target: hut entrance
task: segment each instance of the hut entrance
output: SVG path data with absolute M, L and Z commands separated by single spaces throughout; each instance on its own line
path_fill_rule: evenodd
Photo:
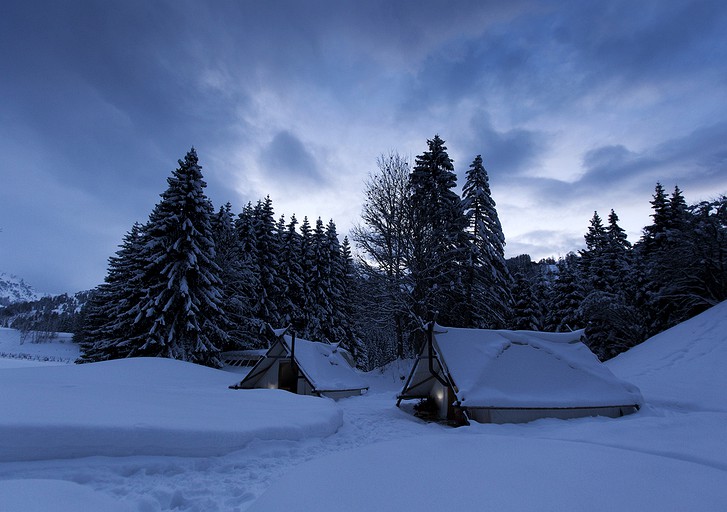
M 290 359 L 281 359 L 279 362 L 279 366 L 278 385 L 279 389 L 295 393 L 297 392 L 297 376 Z

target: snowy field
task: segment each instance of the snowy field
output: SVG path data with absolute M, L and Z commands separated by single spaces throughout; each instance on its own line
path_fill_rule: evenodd
M 395 406 L 394 394 L 401 388 L 405 367 L 364 375 L 371 387 L 367 395 L 335 402 L 270 390 L 228 390 L 227 385 L 239 381 L 239 375 L 163 359 L 137 359 L 77 366 L 61 362 L 70 359 L 68 343 L 46 343 L 33 348 L 13 342 L 14 331 L 0 331 L 0 353 L 32 353 L 36 358 L 0 358 L 0 511 L 60 510 L 201 511 L 510 510 L 727 511 L 727 302 L 707 312 L 648 341 L 607 364 L 617 376 L 640 387 L 647 404 L 639 413 L 619 419 L 542 420 L 521 425 L 476 425 L 456 429 L 420 421 Z M 56 362 L 40 361 L 47 355 Z
M 38 363 L 65 364 L 74 362 L 79 356 L 79 347 L 72 342 L 72 333 L 58 333 L 52 341 L 39 343 L 33 343 L 24 340 L 20 332 L 16 330 L 0 327 L 0 368 L 39 366 Z

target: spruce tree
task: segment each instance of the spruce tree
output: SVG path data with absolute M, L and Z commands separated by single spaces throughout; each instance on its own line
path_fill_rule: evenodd
M 215 243 L 216 262 L 220 268 L 223 317 L 228 322 L 225 328 L 228 335 L 226 343 L 218 348 L 224 350 L 238 350 L 253 347 L 245 333 L 251 306 L 251 299 L 256 278 L 243 251 L 238 231 L 238 221 L 232 212 L 232 204 L 226 203 L 213 218 L 212 224 Z
M 653 211 L 652 217 L 653 221 L 651 225 L 647 226 L 643 230 L 643 236 L 641 242 L 644 252 L 648 254 L 658 250 L 665 241 L 665 233 L 669 226 L 669 202 L 664 189 L 660 182 L 655 185 L 655 191 L 651 203 Z
M 512 292 L 513 300 L 513 312 L 510 321 L 510 329 L 517 330 L 527 330 L 540 331 L 542 326 L 541 309 L 530 282 L 526 278 L 523 273 L 519 272 L 515 275 L 514 282 L 514 287 Z
M 146 263 L 143 257 L 143 250 L 146 243 L 143 226 L 136 222 L 125 236 L 119 250 L 109 259 L 107 275 L 104 282 L 95 289 L 90 301 L 84 307 L 86 320 L 83 326 L 81 348 L 82 354 L 79 362 L 90 362 L 127 357 L 145 334 L 134 320 L 138 314 L 138 304 L 142 297 L 142 279 Z
M 410 175 L 411 199 L 411 252 L 409 264 L 412 287 L 413 310 L 419 319 L 424 320 L 437 310 L 439 321 L 444 324 L 455 325 L 462 323 L 456 295 L 461 292 L 461 276 L 459 272 L 464 256 L 467 221 L 463 213 L 461 201 L 455 190 L 457 180 L 453 165 L 443 141 L 438 135 L 427 141 L 428 151 L 416 157 L 416 163 Z
M 338 308 L 339 326 L 341 333 L 339 340 L 344 348 L 352 354 L 358 366 L 364 368 L 368 368 L 368 355 L 356 325 L 357 309 L 360 295 L 359 290 L 356 267 L 352 256 L 349 239 L 345 236 L 340 248 L 340 267 L 336 276 L 336 287 L 340 303 Z
M 316 226 L 312 233 L 310 256 L 310 270 L 307 277 L 310 288 L 309 301 L 306 308 L 307 317 L 306 328 L 306 334 L 310 339 L 318 341 L 330 341 L 328 329 L 331 323 L 333 309 L 331 287 L 331 264 L 325 228 L 322 220 L 319 216 L 316 222 Z
M 257 323 L 257 334 L 262 337 L 270 325 L 279 326 L 281 320 L 277 304 L 281 301 L 283 285 L 278 274 L 280 265 L 278 259 L 280 250 L 279 239 L 277 235 L 271 198 L 267 196 L 265 200 L 259 201 L 254 210 L 254 221 L 253 228 L 255 235 L 255 251 L 257 262 L 258 279 L 255 294 L 255 302 L 253 306 L 253 315 Z
M 555 332 L 567 332 L 579 329 L 584 327 L 580 312 L 580 305 L 583 299 L 583 295 L 578 282 L 577 265 L 578 256 L 571 254 L 558 262 L 558 274 L 550 295 L 546 317 L 546 329 Z
M 580 252 L 581 258 L 580 262 L 582 274 L 586 280 L 589 290 L 604 290 L 607 286 L 607 280 L 606 269 L 603 268 L 601 258 L 608 246 L 608 239 L 606 231 L 598 212 L 595 211 L 585 236 L 586 249 Z
M 625 232 L 618 224 L 619 219 L 615 211 L 611 210 L 607 227 L 603 227 L 596 213 L 585 236 L 586 250 L 582 252 L 583 272 L 586 284 L 584 298 L 579 309 L 581 315 L 586 325 L 587 342 L 592 351 L 603 360 L 610 358 L 643 340 L 645 323 L 642 310 L 639 305 L 639 289 L 634 284 L 638 281 L 631 246 L 627 239 Z
M 264 348 L 266 344 L 259 336 L 260 326 L 255 314 L 260 284 L 260 269 L 258 251 L 255 210 L 251 203 L 247 203 L 235 220 L 235 266 L 239 271 L 234 274 L 235 281 L 230 290 L 232 294 L 228 303 L 228 308 L 232 308 L 233 313 L 230 319 L 234 326 L 230 334 L 233 344 L 238 348 Z
M 296 216 L 292 215 L 290 220 L 281 236 L 280 263 L 280 275 L 284 287 L 279 308 L 281 320 L 281 325 L 291 325 L 295 320 L 303 318 L 305 281 L 302 264 L 302 236 L 296 231 L 297 221 Z
M 316 263 L 316 251 L 311 225 L 306 215 L 300 227 L 300 263 L 302 279 L 302 287 L 300 301 L 300 308 L 301 318 L 294 319 L 294 323 L 302 325 L 304 335 L 312 338 L 315 331 L 313 323 L 317 321 L 316 300 L 316 293 L 315 286 L 313 282 L 315 272 L 317 272 Z
M 724 236 L 725 230 L 723 201 L 716 201 L 688 207 L 679 186 L 675 187 L 671 197 L 666 197 L 661 186 L 657 183 L 657 193 L 652 203 L 654 223 L 646 228 L 639 248 L 649 288 L 647 306 L 650 317 L 650 334 L 655 334 L 687 319 L 719 301 L 721 285 L 724 281 Z
M 226 342 L 224 315 L 221 306 L 222 295 L 219 267 L 215 261 L 216 254 L 211 219 L 213 214 L 212 205 L 204 193 L 206 187 L 196 153 L 193 147 L 167 181 L 168 187 L 150 217 L 146 232 L 148 239 L 143 255 L 147 262 L 143 280 L 144 296 L 140 303 L 140 310 L 135 321 L 144 327 L 148 327 L 143 344 L 132 349 L 130 355 L 167 357 L 219 367 L 219 347 Z
M 505 239 L 496 209 L 496 205 L 491 196 L 488 176 L 483 164 L 481 156 L 477 155 L 467 172 L 463 192 L 463 208 L 468 221 L 468 229 L 469 239 L 463 274 L 465 297 L 464 307 L 467 312 L 464 322 L 466 326 L 473 327 L 500 328 L 504 326 L 510 314 L 511 303 L 510 286 L 512 278 L 505 263 L 504 252 Z

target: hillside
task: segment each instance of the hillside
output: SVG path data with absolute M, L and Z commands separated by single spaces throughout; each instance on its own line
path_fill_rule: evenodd
M 639 386 L 647 401 L 653 404 L 664 404 L 682 409 L 727 411 L 727 300 L 695 317 L 655 336 L 606 363 L 616 375 Z

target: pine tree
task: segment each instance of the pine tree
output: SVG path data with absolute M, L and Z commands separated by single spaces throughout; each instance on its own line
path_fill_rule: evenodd
M 252 204 L 248 202 L 243 208 L 235 220 L 235 246 L 234 265 L 239 271 L 234 274 L 234 282 L 229 285 L 231 289 L 227 304 L 232 311 L 230 318 L 234 325 L 233 330 L 229 333 L 234 345 L 238 348 L 265 348 L 265 342 L 259 336 L 260 326 L 255 313 L 258 302 L 258 291 L 260 287 L 260 269 L 257 238 L 255 210 Z
M 308 281 L 310 288 L 310 294 L 306 309 L 307 316 L 306 333 L 309 339 L 320 341 L 330 341 L 328 329 L 332 320 L 333 309 L 331 283 L 331 264 L 326 233 L 322 219 L 319 217 L 316 222 L 316 226 L 312 233 L 310 259 L 311 264 L 308 276 Z
M 601 289 L 611 292 L 621 292 L 625 290 L 631 273 L 631 245 L 628 241 L 625 231 L 618 224 L 619 217 L 612 209 L 608 218 L 608 225 L 605 229 L 605 243 L 596 256 L 596 262 L 603 273 Z
M 645 228 L 644 227 L 642 241 L 643 250 L 648 254 L 658 249 L 665 240 L 665 235 L 669 222 L 669 202 L 664 189 L 660 183 L 657 183 L 651 204 L 654 213 L 652 215 L 653 223 Z
M 475 327 L 500 328 L 504 326 L 511 312 L 510 307 L 511 302 L 510 285 L 512 278 L 505 263 L 504 252 L 505 239 L 489 186 L 489 180 L 480 155 L 476 156 L 467 173 L 463 193 L 463 208 L 469 224 L 468 228 L 469 240 L 463 275 L 465 295 L 464 307 L 467 312 L 464 319 L 465 326 Z
M 515 274 L 514 283 L 514 287 L 512 293 L 514 303 L 512 316 L 510 320 L 510 329 L 517 330 L 529 330 L 540 331 L 542 326 L 541 309 L 530 283 L 521 272 Z
M 580 261 L 582 273 L 588 284 L 588 288 L 594 290 L 605 290 L 608 286 L 606 269 L 603 268 L 601 259 L 608 246 L 608 236 L 598 212 L 594 212 L 587 232 L 585 236 L 586 250 L 580 251 L 581 259 Z
M 634 264 L 633 254 L 625 232 L 618 224 L 619 217 L 612 209 L 608 218 L 608 226 L 604 228 L 595 213 L 588 232 L 585 236 L 587 249 L 582 252 L 582 263 L 583 274 L 586 284 L 584 298 L 579 309 L 580 314 L 586 324 L 587 344 L 603 361 L 644 340 L 644 322 L 642 310 L 639 305 L 638 288 L 634 286 L 637 268 Z
M 303 310 L 305 303 L 305 278 L 302 265 L 302 237 L 296 230 L 297 220 L 293 214 L 281 237 L 280 262 L 280 275 L 284 285 L 281 302 L 279 306 L 281 321 L 281 325 L 290 325 L 297 319 L 303 318 Z
M 232 212 L 231 203 L 226 203 L 212 219 L 212 225 L 215 243 L 216 262 L 220 269 L 223 317 L 228 323 L 225 329 L 228 335 L 226 343 L 218 348 L 225 350 L 236 350 L 248 348 L 253 346 L 249 341 L 249 337 L 245 334 L 251 308 L 251 299 L 257 278 L 249 266 L 249 260 L 244 256 L 238 229 L 238 222 Z
M 253 308 L 253 316 L 256 320 L 257 326 L 257 335 L 262 337 L 267 330 L 269 325 L 278 326 L 281 320 L 277 305 L 282 299 L 282 291 L 284 287 L 278 274 L 279 266 L 278 256 L 280 251 L 271 199 L 268 195 L 265 200 L 258 202 L 253 213 L 254 220 L 253 227 L 255 235 L 255 251 L 257 263 L 258 279 Z
M 84 306 L 86 319 L 81 335 L 81 362 L 90 362 L 127 357 L 140 339 L 145 334 L 135 322 L 138 304 L 142 297 L 141 283 L 145 265 L 142 253 L 145 243 L 144 228 L 136 222 L 125 236 L 117 254 L 109 258 L 108 271 L 104 283 L 98 286 L 92 295 L 91 300 Z
M 650 334 L 655 334 L 687 319 L 719 301 L 723 295 L 720 291 L 725 280 L 724 261 L 724 245 L 725 229 L 723 200 L 688 207 L 679 186 L 675 187 L 671 197 L 667 199 L 663 193 L 663 189 L 657 184 L 657 192 L 662 192 L 658 202 L 654 200 L 654 225 L 645 228 L 639 253 L 643 261 L 646 280 L 649 285 L 647 307 L 650 317 Z
M 578 258 L 575 254 L 571 254 L 558 262 L 558 276 L 553 286 L 546 316 L 546 322 L 547 330 L 555 332 L 567 332 L 579 329 L 584 327 L 580 312 L 580 305 L 583 299 L 583 295 L 579 285 L 577 272 Z
M 219 347 L 226 342 L 226 334 L 222 328 L 225 324 L 221 304 L 222 297 L 219 266 L 215 263 L 215 248 L 211 220 L 213 214 L 212 205 L 203 192 L 206 187 L 194 148 L 192 148 L 168 180 L 168 187 L 152 213 L 146 230 L 148 239 L 144 255 L 147 262 L 144 277 L 144 294 L 136 322 L 149 327 L 143 344 L 132 349 L 130 355 L 163 356 L 219 367 Z
M 316 292 L 313 277 L 316 270 L 316 250 L 312 231 L 307 216 L 305 216 L 300 228 L 300 263 L 302 279 L 302 288 L 300 308 L 301 318 L 294 319 L 294 324 L 300 324 L 303 330 L 302 335 L 310 337 L 311 339 L 316 327 L 312 324 L 317 321 L 316 300 Z
M 336 275 L 336 286 L 340 303 L 338 309 L 339 322 L 341 333 L 339 340 L 344 348 L 350 352 L 359 367 L 368 368 L 368 356 L 366 348 L 356 326 L 357 304 L 359 294 L 356 269 L 353 259 L 348 238 L 345 236 L 340 248 L 340 253 L 339 257 L 340 267 Z
M 418 318 L 424 320 L 437 310 L 439 314 L 439 321 L 444 324 L 456 325 L 462 322 L 454 295 L 461 292 L 460 270 L 466 245 L 465 229 L 467 224 L 460 199 L 455 191 L 456 179 L 453 165 L 443 141 L 438 135 L 428 141 L 428 150 L 416 158 L 416 163 L 410 175 L 411 199 L 411 228 L 412 239 L 409 265 L 412 282 L 413 311 Z

